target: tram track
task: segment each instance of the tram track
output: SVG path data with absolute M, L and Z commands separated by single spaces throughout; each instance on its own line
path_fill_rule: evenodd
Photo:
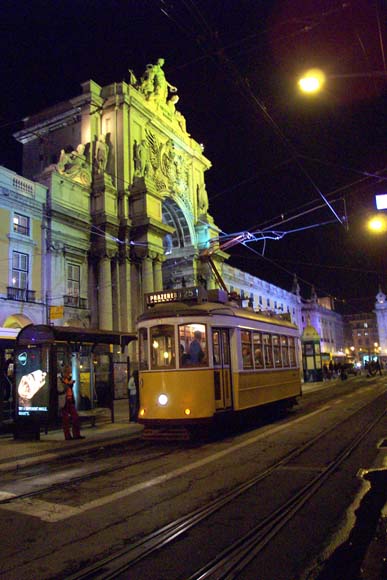
M 290 452 L 257 475 L 203 506 L 153 532 L 125 549 L 71 576 L 67 576 L 67 580 L 88 580 L 102 578 L 106 580 L 123 577 L 121 575 L 177 540 L 192 529 L 248 491 L 278 470 L 282 468 L 334 431 L 340 425 L 351 420 L 366 407 L 379 399 L 382 395 L 371 401 L 368 401 L 342 421 L 336 423 L 323 430 L 308 441 Z M 286 501 L 235 542 L 231 544 L 215 558 L 211 560 L 189 577 L 189 580 L 230 580 L 238 575 L 301 509 L 332 474 L 351 454 L 362 442 L 373 428 L 379 423 L 387 411 L 383 411 L 363 430 L 352 439 L 326 467 L 319 469 L 317 474 Z
M 34 490 L 23 493 L 18 493 L 14 494 L 10 497 L 0 499 L 0 506 L 11 503 L 14 501 L 32 498 L 57 490 L 66 488 L 70 485 L 74 485 L 92 480 L 98 477 L 107 476 L 126 469 L 152 461 L 162 459 L 174 455 L 179 452 L 174 448 L 164 452 L 154 452 L 150 455 L 146 457 L 142 455 L 135 460 L 131 459 L 129 462 L 119 463 L 113 466 L 101 467 L 95 467 L 83 474 L 76 476 L 72 475 L 68 476 L 65 470 L 63 478 L 60 482 L 49 484 Z M 36 478 L 35 474 L 34 476 L 26 476 L 24 479 L 20 479 L 20 483 L 22 484 L 30 479 Z M 2 492 L 7 489 L 7 485 L 0 481 L 0 488 Z M 149 444 L 145 448 L 154 450 L 153 446 Z M 15 488 L 15 482 L 13 479 L 11 487 Z M 138 452 L 143 452 L 144 446 Z M 78 460 L 76 465 L 80 465 Z M 113 459 L 109 458 L 110 462 Z

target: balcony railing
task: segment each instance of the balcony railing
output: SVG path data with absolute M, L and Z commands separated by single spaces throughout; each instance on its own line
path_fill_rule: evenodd
M 36 292 L 25 288 L 7 287 L 7 299 L 12 300 L 27 302 L 35 302 L 35 298 Z
M 74 295 L 65 295 L 63 296 L 64 302 L 64 306 L 66 306 L 83 309 L 87 309 L 87 299 Z

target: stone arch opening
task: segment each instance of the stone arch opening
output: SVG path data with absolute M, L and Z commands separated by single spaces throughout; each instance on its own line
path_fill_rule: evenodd
M 5 328 L 23 328 L 28 325 L 33 323 L 32 320 L 23 314 L 17 313 L 19 314 L 14 314 L 7 317 L 3 324 L 4 329 Z
M 165 260 L 163 263 L 163 288 L 169 288 L 178 287 L 184 285 L 190 286 L 195 284 L 195 269 L 194 265 L 195 243 L 195 235 L 193 225 L 186 216 L 182 208 L 172 198 L 165 198 L 162 205 L 162 222 L 174 228 L 174 233 L 165 235 L 164 242 L 164 248 Z

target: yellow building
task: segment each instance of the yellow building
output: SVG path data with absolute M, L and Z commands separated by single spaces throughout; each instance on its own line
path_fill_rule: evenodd
M 46 302 L 46 281 L 44 264 L 46 259 L 45 230 L 46 217 L 45 213 L 46 201 L 46 188 L 40 184 L 24 178 L 10 170 L 0 166 L 0 191 L 1 195 L 0 212 L 0 297 L 0 327 L 13 328 L 21 328 L 27 324 L 46 322 L 47 313 Z

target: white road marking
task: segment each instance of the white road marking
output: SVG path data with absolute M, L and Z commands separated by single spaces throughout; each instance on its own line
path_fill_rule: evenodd
M 34 498 L 26 498 L 22 499 L 16 500 L 9 504 L 2 505 L 0 509 L 21 513 L 32 516 L 37 517 L 41 520 L 50 523 L 57 522 L 82 513 L 78 508 L 47 502 Z
M 131 486 L 122 490 L 84 504 L 79 507 L 72 507 L 60 504 L 47 502 L 33 498 L 27 498 L 15 500 L 8 504 L 1 505 L 0 508 L 21 513 L 32 516 L 37 517 L 43 521 L 50 523 L 58 522 L 73 516 L 79 515 L 87 511 L 98 508 L 113 502 L 127 497 L 145 489 L 148 489 L 161 484 L 185 474 L 226 456 L 250 445 L 269 435 L 273 435 L 291 427 L 293 425 L 304 421 L 329 409 L 331 405 L 327 405 L 319 409 L 302 417 L 295 419 L 289 423 L 276 426 L 244 441 L 236 445 L 234 445 L 200 460 L 149 480 Z
M 0 501 L 3 500 L 11 499 L 18 496 L 16 494 L 5 491 L 0 491 Z

